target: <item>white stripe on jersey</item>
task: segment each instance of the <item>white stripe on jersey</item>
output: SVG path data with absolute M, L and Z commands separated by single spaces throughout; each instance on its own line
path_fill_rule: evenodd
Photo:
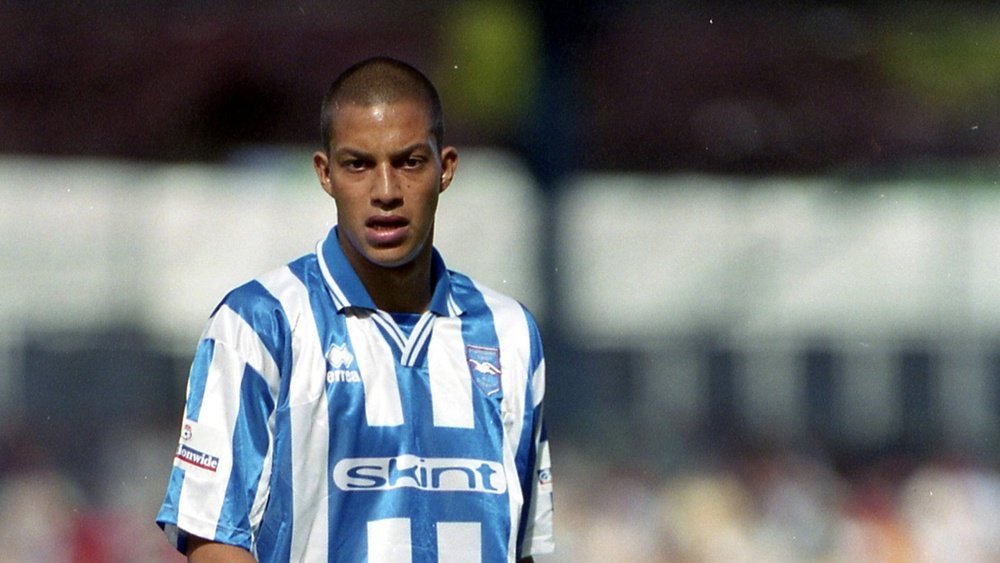
M 232 348 L 256 371 L 261 374 L 268 386 L 272 399 L 276 400 L 280 379 L 279 370 L 272 357 L 268 354 L 257 332 L 239 315 L 227 305 L 222 305 L 202 334 L 202 339 L 211 339 L 225 343 Z
M 511 484 L 508 488 L 510 522 L 515 523 L 519 521 L 521 508 L 524 502 L 524 497 L 517 479 L 515 457 L 522 429 L 527 381 L 530 359 L 530 338 L 524 310 L 516 300 L 477 284 L 476 288 L 480 291 L 493 316 L 495 329 L 499 338 L 500 356 L 502 365 L 501 382 L 503 393 L 501 412 L 504 422 L 504 442 L 503 463 Z M 517 536 L 516 531 L 509 536 L 508 552 L 512 561 L 516 552 Z
M 292 486 L 295 492 L 291 520 L 293 535 L 291 539 L 290 561 L 302 561 L 307 553 L 314 558 L 326 559 L 328 530 L 328 513 L 326 505 L 328 492 L 325 464 L 317 465 L 311 461 L 328 459 L 329 439 L 328 409 L 326 394 L 326 362 L 306 286 L 286 267 L 259 278 L 259 282 L 280 301 L 293 329 L 292 354 L 292 371 L 298 377 L 291 377 L 289 391 L 289 413 L 291 425 L 291 453 Z
M 355 357 L 364 387 L 365 397 L 365 406 L 367 421 L 370 426 L 398 426 L 404 423 L 402 406 L 395 368 L 395 363 L 387 360 L 393 357 L 391 349 L 372 319 L 348 314 L 345 319 L 349 337 L 353 348 Z
M 211 473 L 201 470 L 190 469 L 185 471 L 184 485 L 181 489 L 178 504 L 178 527 L 193 535 L 206 538 L 215 538 L 216 527 L 225 499 L 226 487 L 218 484 L 228 482 L 233 464 L 232 455 L 219 455 L 231 451 L 231 446 L 220 445 L 227 448 L 219 452 L 206 452 L 218 456 L 219 461 L 215 471 Z M 207 374 L 205 389 L 214 391 L 205 393 L 198 422 L 199 430 L 216 433 L 222 436 L 232 436 L 240 404 L 240 385 L 220 383 L 220 379 L 234 373 L 243 374 L 245 363 L 241 356 L 228 345 L 219 340 L 215 342 L 212 361 Z M 196 519 L 188 515 L 197 515 Z M 182 463 L 175 460 L 175 465 Z M 188 509 L 188 504 L 194 508 Z
M 380 520 L 370 521 L 367 524 L 368 563 L 411 563 L 412 559 L 411 524 L 410 518 L 392 518 Z
M 481 563 L 482 558 L 481 535 L 481 522 L 438 522 L 437 530 L 438 563 Z
M 537 408 L 543 400 L 546 380 L 545 375 L 545 362 L 543 358 L 532 377 L 533 408 Z
M 440 427 L 474 428 L 474 412 L 472 398 L 472 378 L 466 375 L 468 370 L 461 328 L 461 319 L 453 317 L 442 317 L 435 321 L 428 348 L 427 359 L 432 404 L 433 424 Z
M 401 363 L 405 366 L 413 366 L 423 347 L 431 333 L 437 317 L 432 313 L 428 312 L 424 312 L 413 329 L 403 354 Z
M 522 548 L 522 553 L 551 553 L 554 549 L 553 516 L 551 475 L 548 482 L 543 483 L 535 479 L 531 511 L 526 516 L 526 526 Z M 551 464 L 549 450 L 547 441 L 541 441 L 538 447 L 536 466 L 530 470 L 537 472 L 541 469 L 551 469 Z
M 347 305 L 348 301 L 334 278 L 330 272 L 323 253 L 323 244 L 324 240 L 321 239 L 317 244 L 315 250 L 319 265 L 322 275 L 326 282 L 326 287 L 333 299 L 336 308 L 339 309 Z
M 262 376 L 266 383 L 273 402 L 276 403 L 280 381 L 279 370 L 272 357 L 268 354 L 256 331 L 239 315 L 229 307 L 224 305 L 216 313 L 214 321 L 205 330 L 203 338 L 211 338 L 219 342 L 238 345 L 237 354 Z M 249 517 L 252 529 L 256 532 L 262 519 L 267 499 L 274 452 L 273 448 L 274 414 L 273 410 L 268 420 L 268 450 L 262 462 L 262 473 L 255 494 Z
M 401 351 L 405 349 L 404 338 L 404 334 L 392 318 L 389 313 L 382 311 L 374 311 L 371 315 L 371 320 L 382 327 L 396 345 L 397 349 Z

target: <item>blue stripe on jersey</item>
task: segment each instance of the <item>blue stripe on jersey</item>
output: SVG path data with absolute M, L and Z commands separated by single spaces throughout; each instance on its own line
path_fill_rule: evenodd
M 240 407 L 234 428 L 233 447 L 234 463 L 218 523 L 216 540 L 246 546 L 251 546 L 249 512 L 257 492 L 256 487 L 263 470 L 263 462 L 270 446 L 267 428 L 269 416 L 274 406 L 265 380 L 250 367 L 246 365 L 242 379 L 240 393 Z
M 289 327 L 280 302 L 257 281 L 251 281 L 230 292 L 225 298 L 224 303 L 246 321 L 249 326 L 253 327 L 282 375 L 286 374 L 290 368 L 290 358 L 282 358 L 286 342 L 290 342 L 290 334 Z M 236 343 L 226 343 L 232 345 Z
M 420 315 L 420 317 L 410 333 L 416 335 L 411 337 L 413 340 L 413 345 L 408 352 L 403 358 L 403 364 L 409 366 L 421 365 L 426 362 L 427 343 L 432 332 L 435 315 L 429 314 Z
M 450 278 L 450 272 L 446 267 L 442 258 L 436 249 L 433 248 L 431 262 L 431 276 L 434 286 L 431 301 L 429 305 L 429 310 L 440 316 L 447 316 L 451 314 L 457 314 L 462 311 L 450 312 L 449 306 L 455 303 L 449 299 L 453 289 L 453 285 Z
M 269 484 L 270 490 L 267 509 L 257 534 L 256 550 L 260 563 L 289 561 L 291 549 L 291 535 L 289 531 L 294 524 L 291 520 L 293 497 L 292 484 L 290 425 L 289 412 L 286 404 L 284 408 L 279 408 L 275 414 L 275 423 L 274 466 Z M 273 558 L 265 559 L 263 554 L 271 554 Z M 287 397 L 287 388 L 281 395 Z
M 534 407 L 536 400 L 534 389 L 534 377 L 543 357 L 542 341 L 531 313 L 522 306 L 523 313 L 528 321 L 530 346 L 529 374 L 525 396 L 523 430 L 516 457 L 516 463 L 521 480 L 521 487 L 524 494 L 524 498 L 518 532 L 517 541 L 518 550 L 523 544 L 525 532 L 530 523 L 529 514 L 532 503 L 535 502 L 533 482 L 538 476 L 534 475 L 538 453 L 534 447 L 534 438 L 537 431 L 542 435 L 541 442 L 545 441 L 545 427 L 542 421 L 542 407 Z
M 528 383 L 529 387 L 529 392 L 534 390 L 533 381 L 534 374 L 544 357 L 541 335 L 538 330 L 536 320 L 528 309 L 522 305 L 522 310 L 528 322 L 530 342 L 530 357 Z M 527 406 L 531 407 L 532 402 Z
M 389 432 L 384 426 L 373 430 L 366 425 L 364 388 L 361 382 L 337 381 L 326 385 L 329 419 L 329 447 L 328 476 L 336 460 L 351 457 L 363 457 L 376 454 L 385 456 L 372 446 L 371 433 Z M 365 502 L 372 499 L 339 492 L 331 482 L 327 507 L 328 513 L 328 548 L 330 561 L 365 561 L 367 557 L 365 542 L 368 521 L 371 517 Z M 359 355 L 349 335 L 344 315 L 356 316 L 358 311 L 347 311 L 343 314 L 337 314 L 324 300 L 331 299 L 322 285 L 306 283 L 323 351 L 329 350 L 332 345 L 344 346 L 353 357 Z M 399 349 L 390 345 L 390 349 L 398 357 Z M 347 369 L 358 367 L 354 362 Z M 384 502 L 386 497 L 379 497 L 380 502 Z
M 339 246 L 337 231 L 337 227 L 333 227 L 321 245 L 322 258 L 334 279 L 326 281 L 334 284 L 342 291 L 348 302 L 343 304 L 338 303 L 338 307 L 352 306 L 373 310 L 377 308 Z
M 504 390 L 489 396 L 473 381 L 472 389 L 474 404 L 475 427 L 471 429 L 438 428 L 436 435 L 446 439 L 453 434 L 457 440 L 479 446 L 470 454 L 477 459 L 489 459 L 503 448 L 504 421 L 500 410 Z M 467 311 L 462 317 L 462 335 L 465 346 L 476 346 L 495 349 L 499 352 L 500 345 L 492 312 L 487 305 L 483 296 L 474 286 L 472 280 L 461 274 L 451 272 L 452 290 L 455 299 Z M 483 561 L 506 561 L 507 545 L 511 523 L 508 519 L 497 519 L 503 522 L 503 526 L 484 526 L 482 541 Z M 473 509 L 468 515 L 469 521 L 475 521 L 484 513 L 509 511 L 508 492 L 493 499 L 493 508 L 484 508 L 485 500 L 477 499 L 481 504 Z M 468 377 L 474 378 L 471 366 L 467 361 Z M 484 432 L 488 435 L 485 441 L 482 436 Z
M 288 401 L 292 358 L 288 357 L 284 363 L 280 363 L 282 376 L 278 395 L 279 401 L 274 413 L 275 437 L 273 463 L 268 504 L 257 535 L 256 550 L 261 563 L 290 561 L 292 535 L 289 530 L 293 527 L 292 517 L 294 506 L 292 459 L 291 420 Z M 315 255 L 307 255 L 287 265 L 291 273 L 303 283 L 309 294 L 310 305 L 318 327 L 327 321 L 329 315 L 334 313 L 329 305 L 332 297 L 327 290 Z M 287 341 L 291 342 L 290 334 Z
M 204 394 L 208 371 L 213 359 L 215 344 L 214 340 L 207 339 L 199 342 L 190 371 L 186 409 L 186 415 L 188 419 L 197 422 Z
M 184 478 L 184 468 L 173 466 L 168 481 L 168 485 L 164 500 L 156 517 L 156 521 L 161 528 L 165 528 L 167 522 L 177 522 L 178 516 L 178 510 L 181 488 Z
M 538 452 L 532 447 L 536 428 L 543 436 L 545 432 L 545 425 L 541 422 L 541 428 L 537 428 L 541 415 L 541 407 L 532 410 L 529 406 L 525 413 L 525 429 L 522 434 L 522 440 L 519 446 L 516 463 L 521 481 L 521 488 L 524 496 L 517 536 L 517 544 L 519 550 L 523 544 L 526 531 L 529 525 L 533 524 L 530 520 L 531 505 L 535 502 L 534 495 L 535 491 L 533 485 L 536 478 L 535 471 Z M 529 425 L 528 416 L 533 418 L 534 424 Z M 539 443 L 545 443 L 544 437 Z M 518 553 L 518 558 L 522 555 Z

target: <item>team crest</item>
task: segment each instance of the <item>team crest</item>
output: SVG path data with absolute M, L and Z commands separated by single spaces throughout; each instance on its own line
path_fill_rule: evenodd
M 488 397 L 501 392 L 501 374 L 499 354 L 500 349 L 470 345 L 466 347 L 467 359 L 474 382 Z

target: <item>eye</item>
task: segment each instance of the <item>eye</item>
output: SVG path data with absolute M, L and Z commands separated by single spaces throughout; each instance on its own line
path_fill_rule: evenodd
M 403 161 L 403 166 L 406 168 L 413 169 L 421 167 L 426 161 L 423 157 L 415 156 L 410 156 Z
M 349 171 L 360 171 L 365 169 L 366 165 L 365 161 L 361 159 L 350 159 L 342 161 L 341 166 L 345 169 Z

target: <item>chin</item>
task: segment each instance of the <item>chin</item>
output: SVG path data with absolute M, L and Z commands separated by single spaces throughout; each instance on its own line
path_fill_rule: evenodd
M 376 251 L 366 254 L 366 258 L 375 265 L 384 268 L 396 268 L 404 266 L 414 261 L 418 253 L 416 251 L 408 253 L 389 252 L 383 253 Z

